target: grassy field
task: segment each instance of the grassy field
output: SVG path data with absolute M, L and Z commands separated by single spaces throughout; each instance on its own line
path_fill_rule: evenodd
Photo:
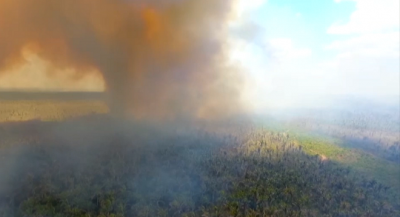
M 388 160 L 383 157 L 378 153 L 374 153 L 364 149 L 358 144 L 353 144 L 349 141 L 315 132 L 311 132 L 306 129 L 292 126 L 293 125 L 283 124 L 278 121 L 272 119 L 258 122 L 258 126 L 270 131 L 278 133 L 288 133 L 297 144 L 302 146 L 303 150 L 310 155 L 316 155 L 323 156 L 332 161 L 337 162 L 349 167 L 364 176 L 375 179 L 392 187 L 397 191 L 400 192 L 400 167 L 399 163 Z
M 106 104 L 102 101 L 98 100 L 93 100 L 89 101 L 83 100 L 57 101 L 59 100 L 22 100 L 14 101 L 8 100 L 0 101 L 0 122 L 5 122 L 26 121 L 30 120 L 53 121 L 61 121 L 70 118 L 82 116 L 90 114 L 103 114 L 108 112 L 108 108 Z
M 315 136 L 305 135 L 298 135 L 296 139 L 303 148 L 305 152 L 314 155 L 324 155 L 329 159 L 343 164 L 350 167 L 368 177 L 373 178 L 394 188 L 400 192 L 400 166 L 396 163 L 386 160 L 370 154 L 359 149 L 351 148 L 345 148 L 338 144 L 342 141 L 339 140 Z

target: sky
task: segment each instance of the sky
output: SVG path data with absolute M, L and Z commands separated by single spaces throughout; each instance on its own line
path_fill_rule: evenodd
M 266 107 L 281 107 L 312 103 L 315 99 L 333 95 L 350 95 L 371 98 L 379 98 L 383 96 L 399 94 L 399 0 L 309 0 L 305 1 L 291 0 L 242 0 L 242 19 L 232 24 L 233 40 L 235 45 L 231 56 L 236 60 L 240 61 L 246 73 L 252 80 L 245 95 L 255 107 L 262 109 Z

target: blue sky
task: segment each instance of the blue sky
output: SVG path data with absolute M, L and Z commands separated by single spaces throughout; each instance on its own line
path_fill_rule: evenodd
M 372 98 L 378 98 L 384 95 L 399 95 L 399 0 L 309 0 L 305 1 L 293 0 L 239 0 L 238 9 L 240 15 L 236 27 L 238 33 L 242 27 L 242 32 L 254 31 L 250 38 L 247 34 L 236 34 L 234 38 L 239 48 L 234 52 L 236 59 L 246 68 L 245 73 L 254 80 L 249 87 L 248 96 L 252 102 L 258 102 L 256 106 L 284 106 L 299 103 L 303 103 L 316 96 L 323 97 L 334 94 L 354 95 Z
M 345 22 L 349 20 L 350 15 L 355 9 L 355 2 L 345 2 L 342 4 L 338 4 L 331 0 L 309 0 L 305 1 L 291 0 L 271 0 L 255 10 L 252 20 L 260 26 L 265 29 L 264 37 L 269 38 L 291 38 L 294 43 L 299 46 L 304 46 L 314 50 L 320 50 L 324 43 L 329 43 L 329 41 L 334 39 L 334 36 L 327 34 L 326 29 L 335 22 Z

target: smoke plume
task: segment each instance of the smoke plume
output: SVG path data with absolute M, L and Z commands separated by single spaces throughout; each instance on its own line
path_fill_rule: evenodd
M 53 76 L 60 69 L 74 69 L 73 79 L 79 80 L 95 70 L 104 79 L 111 109 L 116 112 L 132 114 L 136 117 L 171 118 L 180 115 L 204 118 L 236 113 L 243 108 L 239 96 L 240 80 L 236 68 L 228 65 L 226 59 L 226 23 L 229 18 L 232 2 L 226 0 L 59 0 L 0 0 L 0 75 L 15 67 L 22 65 L 25 61 L 24 54 L 33 54 L 51 63 L 52 69 L 48 69 L 47 76 Z

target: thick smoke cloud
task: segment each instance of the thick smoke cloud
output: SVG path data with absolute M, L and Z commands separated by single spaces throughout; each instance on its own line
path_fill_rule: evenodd
M 236 69 L 226 64 L 226 46 L 225 41 L 226 25 L 233 1 L 221 0 L 79 0 L 0 0 L 0 72 L 4 73 L 13 67 L 24 64 L 24 53 L 32 53 L 50 62 L 54 70 L 49 70 L 48 75 L 52 76 L 59 69 L 73 69 L 77 72 L 73 77 L 77 80 L 96 70 L 104 79 L 112 110 L 118 113 L 127 113 L 139 118 L 173 118 L 179 115 L 204 118 L 215 117 L 240 112 L 243 107 L 240 102 L 239 91 L 241 82 Z

